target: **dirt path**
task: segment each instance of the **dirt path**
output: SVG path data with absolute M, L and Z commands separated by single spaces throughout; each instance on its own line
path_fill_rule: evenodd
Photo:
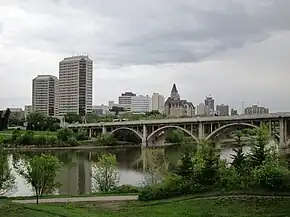
M 104 202 L 109 201 L 107 202 L 120 201 L 131 201 L 139 199 L 137 195 L 131 195 L 129 196 L 108 196 L 90 197 L 79 197 L 61 198 L 55 198 L 39 199 L 39 203 L 60 203 L 79 202 Z M 36 203 L 36 199 L 31 199 L 27 200 L 13 200 L 11 201 L 15 203 L 28 204 L 32 204 Z

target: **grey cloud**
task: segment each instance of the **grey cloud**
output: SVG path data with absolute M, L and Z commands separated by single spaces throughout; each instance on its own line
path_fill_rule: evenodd
M 202 2 L 194 0 L 175 1 L 177 0 L 142 1 L 138 0 L 134 1 L 129 0 L 119 1 L 88 0 L 80 1 L 75 0 L 67 1 L 56 0 L 51 2 L 40 0 L 29 0 L 24 4 L 20 4 L 23 10 L 36 14 L 45 13 L 49 17 L 54 18 L 53 24 L 49 25 L 49 22 L 37 32 L 27 29 L 23 36 L 24 40 L 19 39 L 19 45 L 25 41 L 25 46 L 57 52 L 70 53 L 75 51 L 89 53 L 94 59 L 113 65 L 145 65 L 184 62 L 194 62 L 201 61 L 210 56 L 231 48 L 239 48 L 248 43 L 254 43 L 262 41 L 277 31 L 290 29 L 289 16 L 290 0 L 261 0 L 257 3 L 253 1 L 223 0 L 216 1 L 206 0 Z

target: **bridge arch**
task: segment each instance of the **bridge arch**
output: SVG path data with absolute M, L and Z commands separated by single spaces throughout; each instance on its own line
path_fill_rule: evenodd
M 148 141 L 155 135 L 159 132 L 165 129 L 173 128 L 178 129 L 184 132 L 190 136 L 197 142 L 199 142 L 199 140 L 189 131 L 179 126 L 172 125 L 169 125 L 161 127 L 154 131 L 149 135 L 148 134 L 147 141 Z
M 130 131 L 134 133 L 136 135 L 142 140 L 142 135 L 138 132 L 135 130 L 131 128 L 125 127 L 121 127 L 116 129 L 115 128 L 112 132 L 111 130 L 111 133 L 114 133 L 121 130 L 125 130 Z
M 244 126 L 249 128 L 258 129 L 259 127 L 255 125 L 246 123 L 230 123 L 232 124 L 228 124 L 221 127 L 212 132 L 211 134 L 207 136 L 205 140 L 209 140 L 216 135 L 221 132 L 225 129 L 226 129 L 236 126 Z

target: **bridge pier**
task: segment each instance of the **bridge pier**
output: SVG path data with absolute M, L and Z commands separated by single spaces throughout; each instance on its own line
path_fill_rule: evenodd
M 143 124 L 143 128 L 142 143 L 142 149 L 147 147 L 147 128 L 145 124 Z
M 199 124 L 198 137 L 199 141 L 200 140 L 204 139 L 205 136 L 204 131 L 204 125 L 201 121 Z
M 105 134 L 107 131 L 105 126 L 103 124 L 102 129 L 102 134 Z

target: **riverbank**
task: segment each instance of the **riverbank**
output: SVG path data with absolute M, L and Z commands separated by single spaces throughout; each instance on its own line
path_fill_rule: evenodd
M 29 216 L 34 217 L 55 217 L 59 216 L 64 217 L 77 217 L 81 216 L 86 217 L 126 217 L 130 216 L 139 217 L 178 217 L 182 216 L 191 217 L 207 216 L 216 217 L 227 217 L 231 216 L 240 217 L 251 217 L 290 216 L 290 198 L 282 198 L 270 197 L 266 198 L 252 197 L 235 197 L 227 198 L 223 197 L 213 198 L 207 198 L 199 199 L 186 197 L 167 200 L 162 200 L 151 202 L 127 201 L 100 201 L 80 202 L 61 204 L 15 204 L 10 201 L 0 202 L 0 216 L 11 217 L 25 217 Z

